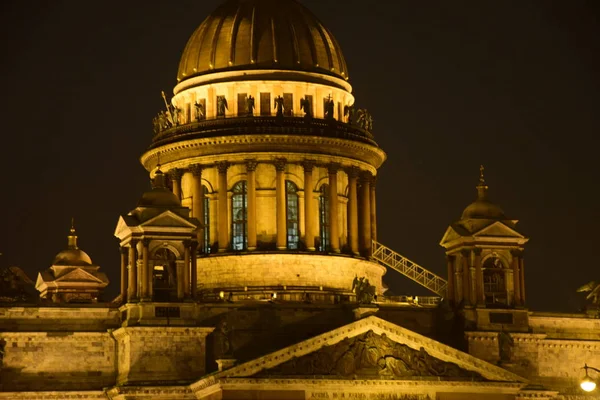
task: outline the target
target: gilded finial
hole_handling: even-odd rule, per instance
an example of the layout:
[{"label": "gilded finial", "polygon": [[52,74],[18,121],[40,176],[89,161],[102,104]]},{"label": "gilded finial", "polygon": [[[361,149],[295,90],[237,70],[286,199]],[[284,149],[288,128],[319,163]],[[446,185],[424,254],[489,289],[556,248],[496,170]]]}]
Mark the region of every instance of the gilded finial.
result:
[{"label": "gilded finial", "polygon": [[486,200],[488,187],[485,182],[484,173],[485,168],[481,164],[479,169],[480,171],[479,183],[476,187],[478,192],[478,199],[481,200]]},{"label": "gilded finial", "polygon": [[76,231],[74,225],[74,217],[72,217],[71,220],[71,224],[70,233],[68,236],[68,248],[71,249],[78,249],[77,244],[77,238]]},{"label": "gilded finial", "polygon": [[480,165],[480,177],[479,181],[481,185],[485,185],[484,173],[484,169],[485,169],[483,165]]}]

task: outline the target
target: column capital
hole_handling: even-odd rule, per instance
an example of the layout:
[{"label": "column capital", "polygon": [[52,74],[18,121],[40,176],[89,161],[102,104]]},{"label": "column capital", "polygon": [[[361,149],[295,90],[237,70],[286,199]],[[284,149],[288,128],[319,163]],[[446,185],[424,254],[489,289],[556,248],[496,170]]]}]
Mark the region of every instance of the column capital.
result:
[{"label": "column capital", "polygon": [[327,165],[328,172],[330,175],[335,174],[341,169],[341,165],[338,163],[331,163]]},{"label": "column capital", "polygon": [[202,165],[198,164],[191,164],[189,167],[189,169],[192,173],[194,177],[201,177],[203,168]]},{"label": "column capital", "polygon": [[513,257],[522,257],[523,253],[523,250],[521,249],[514,249],[510,251],[510,252]]},{"label": "column capital", "polygon": [[482,250],[481,248],[475,248],[472,250],[475,256],[481,256]]},{"label": "column capital", "polygon": [[369,183],[373,182],[373,175],[368,171],[362,171],[360,174],[360,181],[365,183]]},{"label": "column capital", "polygon": [[309,160],[307,159],[302,162],[303,169],[304,167],[304,172],[310,173],[311,172],[312,172],[316,164],[316,160]]},{"label": "column capital", "polygon": [[183,174],[183,170],[178,168],[174,168],[174,169],[169,170],[168,175],[169,173],[169,177],[173,180],[179,180],[182,178]]},{"label": "column capital", "polygon": [[219,173],[221,174],[225,174],[230,166],[230,163],[226,161],[220,161],[215,163]]},{"label": "column capital", "polygon": [[152,240],[148,238],[145,238],[141,239],[142,244],[144,247],[148,247],[151,241]]},{"label": "column capital", "polygon": [[351,166],[344,169],[349,178],[357,178],[360,174],[360,168],[359,168],[355,166]]},{"label": "column capital", "polygon": [[447,262],[451,262],[454,261],[455,257],[454,255],[446,254],[445,259],[446,257]]},{"label": "column capital", "polygon": [[245,159],[246,165],[246,171],[248,172],[252,172],[256,171],[257,165],[258,165],[258,161],[254,159],[247,159],[246,161]]},{"label": "column capital", "polygon": [[190,248],[192,243],[192,240],[186,239],[187,240],[183,240],[184,247],[186,248]]},{"label": "column capital", "polygon": [[124,255],[128,254],[129,250],[129,248],[124,246],[123,246],[121,247],[120,248],[120,252],[123,256]]},{"label": "column capital", "polygon": [[276,171],[282,172],[285,171],[285,167],[287,163],[287,159],[283,158],[276,158],[274,161],[274,166],[275,164]]}]

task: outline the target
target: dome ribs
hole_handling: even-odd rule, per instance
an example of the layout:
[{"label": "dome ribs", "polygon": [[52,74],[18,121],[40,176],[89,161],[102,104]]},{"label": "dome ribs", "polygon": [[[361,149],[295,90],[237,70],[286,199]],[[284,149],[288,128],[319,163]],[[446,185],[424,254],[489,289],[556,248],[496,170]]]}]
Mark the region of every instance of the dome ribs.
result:
[{"label": "dome ribs", "polygon": [[254,5],[252,8],[251,24],[250,37],[250,50],[251,48],[250,55],[251,59],[250,60],[251,64],[255,64],[257,56],[256,51],[257,51],[255,43],[256,39],[255,35],[256,35],[255,29],[256,19],[256,8]]},{"label": "dome ribs", "polygon": [[236,46],[238,37],[238,33],[241,21],[240,17],[242,8],[242,2],[238,7],[232,24],[230,38],[231,36],[230,43],[230,47],[228,65],[235,65],[236,50]]},{"label": "dome ribs", "polygon": [[180,82],[189,78],[214,72],[249,69],[266,69],[296,70],[336,76],[348,80],[346,63],[338,43],[332,33],[311,12],[298,2],[291,0],[228,0],[207,17],[191,36],[184,49],[179,66],[177,80]]},{"label": "dome ribs", "polygon": [[300,63],[300,52],[298,40],[293,22],[288,19],[288,24],[290,31],[291,36],[293,45],[293,63],[298,64]]},{"label": "dome ribs", "polygon": [[277,42],[276,39],[275,25],[275,22],[273,18],[271,18],[270,21],[272,40],[273,60],[276,63],[278,63]]},{"label": "dome ribs", "polygon": [[221,17],[218,23],[217,27],[214,31],[212,41],[212,45],[210,57],[210,69],[214,69],[216,65],[216,58],[218,47],[217,48],[218,41],[223,25],[226,20],[226,17]]}]

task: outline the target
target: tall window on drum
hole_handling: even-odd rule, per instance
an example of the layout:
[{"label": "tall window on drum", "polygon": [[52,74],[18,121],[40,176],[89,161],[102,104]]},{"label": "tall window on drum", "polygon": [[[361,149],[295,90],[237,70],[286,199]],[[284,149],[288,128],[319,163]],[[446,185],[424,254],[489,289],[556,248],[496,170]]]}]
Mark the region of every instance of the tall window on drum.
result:
[{"label": "tall window on drum", "polygon": [[299,217],[298,213],[299,209],[298,190],[296,185],[290,181],[286,181],[286,199],[287,239],[287,249],[299,249]]},{"label": "tall window on drum", "polygon": [[234,185],[232,199],[232,244],[233,250],[243,250],[247,248],[247,181],[240,181]]},{"label": "tall window on drum", "polygon": [[325,251],[329,249],[330,243],[329,215],[329,207],[328,188],[328,184],[323,184],[320,189],[319,200],[319,222],[320,242],[318,247],[319,251]]},{"label": "tall window on drum", "polygon": [[201,250],[208,255],[210,252],[210,200],[208,197],[209,191],[207,187],[203,186],[204,197],[204,201],[203,208],[204,212],[203,219],[204,229],[203,233],[204,237],[204,248]]}]

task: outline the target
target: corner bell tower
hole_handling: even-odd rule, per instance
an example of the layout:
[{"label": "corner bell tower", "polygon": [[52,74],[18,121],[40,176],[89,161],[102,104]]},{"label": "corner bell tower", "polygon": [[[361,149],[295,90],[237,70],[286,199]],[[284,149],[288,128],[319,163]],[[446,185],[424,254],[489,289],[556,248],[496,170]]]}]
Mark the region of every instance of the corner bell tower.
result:
[{"label": "corner bell tower", "polygon": [[[190,208],[183,207],[178,199],[165,185],[165,177],[160,168],[156,171],[151,190],[143,194],[136,208],[126,215],[120,217],[115,234],[120,240],[121,254],[121,302],[127,305],[128,311],[127,324],[135,320],[140,323],[147,319],[153,324],[159,322],[155,319],[168,318],[162,310],[167,308],[155,305],[155,303],[179,303],[190,301],[195,295],[196,285],[191,284],[196,280],[196,257],[197,239],[200,223],[194,218],[190,218]],[[180,312],[171,307],[178,317]],[[145,306],[152,303],[150,308]]]},{"label": "corner bell tower", "polygon": [[525,288],[523,250],[528,239],[516,230],[517,220],[507,218],[502,210],[496,205],[488,200],[488,189],[481,165],[479,183],[477,187],[477,199],[465,209],[460,219],[448,227],[440,243],[445,248],[448,266],[448,285],[447,298],[451,304],[464,310],[467,323],[472,328],[491,330],[521,330],[527,326],[527,314],[525,310]]}]

